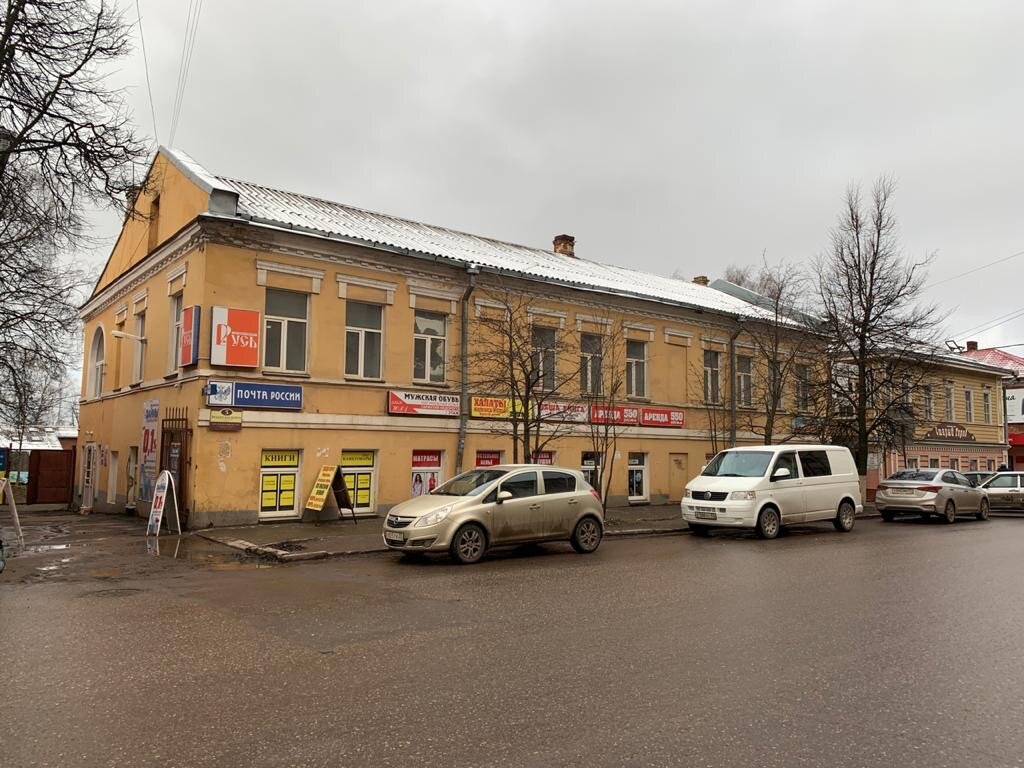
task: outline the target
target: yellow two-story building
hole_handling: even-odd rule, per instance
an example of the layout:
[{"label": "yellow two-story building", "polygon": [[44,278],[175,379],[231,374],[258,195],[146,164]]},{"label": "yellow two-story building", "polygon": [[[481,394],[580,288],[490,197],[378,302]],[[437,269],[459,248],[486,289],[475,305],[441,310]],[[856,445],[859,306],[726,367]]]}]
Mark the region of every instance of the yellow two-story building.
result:
[{"label": "yellow two-story building", "polygon": [[[558,236],[551,251],[516,245],[213,175],[183,153],[161,148],[92,295],[82,310],[85,344],[76,487],[81,506],[99,511],[148,510],[158,472],[169,470],[188,527],[302,518],[314,481],[325,467],[339,467],[357,512],[377,515],[413,494],[424,493],[460,470],[518,459],[584,468],[593,478],[602,467],[609,505],[675,500],[715,447],[759,440],[736,415],[751,408],[752,346],[742,336],[763,310],[697,282],[681,281],[577,258],[572,237]],[[511,427],[517,420],[516,395],[483,369],[503,317],[525,317],[536,389],[565,387],[530,409],[547,414],[529,457],[513,442]]]}]

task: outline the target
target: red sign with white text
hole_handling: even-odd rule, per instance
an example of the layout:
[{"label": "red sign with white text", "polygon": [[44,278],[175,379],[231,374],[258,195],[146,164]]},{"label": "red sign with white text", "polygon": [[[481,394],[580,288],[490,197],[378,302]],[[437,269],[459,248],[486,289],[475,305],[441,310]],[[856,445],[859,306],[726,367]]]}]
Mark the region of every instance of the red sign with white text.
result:
[{"label": "red sign with white text", "polygon": [[259,366],[260,326],[261,313],[257,310],[251,310],[220,307],[212,307],[212,324],[211,365],[243,367],[255,367]]},{"label": "red sign with white text", "polygon": [[476,458],[476,467],[489,467],[501,464],[501,451],[477,451]]},{"label": "red sign with white text", "polygon": [[198,364],[198,347],[200,324],[200,306],[191,306],[184,309],[182,315],[182,324],[179,354],[179,365],[183,367]]},{"label": "red sign with white text", "polygon": [[639,415],[639,409],[631,406],[610,406],[592,405],[590,412],[590,420],[594,423],[606,423],[628,425],[634,425],[638,423]]},{"label": "red sign with white text", "polygon": [[417,468],[439,468],[441,465],[441,451],[430,451],[414,450],[412,453],[412,467]]},{"label": "red sign with white text", "polygon": [[680,428],[684,427],[684,414],[683,410],[663,408],[642,408],[640,414],[640,426],[657,427]]},{"label": "red sign with white text", "polygon": [[549,466],[554,465],[554,452],[550,451],[538,451],[533,454],[533,459],[535,464]]}]

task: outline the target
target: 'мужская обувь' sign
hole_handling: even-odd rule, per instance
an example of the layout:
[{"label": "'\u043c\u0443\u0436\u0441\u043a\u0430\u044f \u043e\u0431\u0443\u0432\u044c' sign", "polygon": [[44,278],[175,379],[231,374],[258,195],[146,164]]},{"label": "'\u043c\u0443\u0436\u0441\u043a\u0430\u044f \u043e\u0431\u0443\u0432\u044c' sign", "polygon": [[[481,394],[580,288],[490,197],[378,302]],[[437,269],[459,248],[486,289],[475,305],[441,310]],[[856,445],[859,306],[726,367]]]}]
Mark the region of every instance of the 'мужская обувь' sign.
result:
[{"label": "'\u043c\u0443\u0436\u0441\u043a\u0430\u044f \u043e\u0431\u0443\u0432\u044c' sign", "polygon": [[958,424],[950,423],[939,423],[924,435],[924,440],[941,440],[961,442],[976,442],[975,436],[964,427]]}]

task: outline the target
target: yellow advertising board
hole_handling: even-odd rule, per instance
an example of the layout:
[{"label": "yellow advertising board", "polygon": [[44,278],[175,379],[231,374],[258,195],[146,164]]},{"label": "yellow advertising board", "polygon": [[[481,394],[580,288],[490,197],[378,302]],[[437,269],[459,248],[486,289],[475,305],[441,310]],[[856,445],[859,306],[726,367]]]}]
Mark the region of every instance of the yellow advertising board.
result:
[{"label": "yellow advertising board", "polygon": [[[512,399],[507,397],[477,396],[472,396],[470,402],[470,416],[474,418],[503,419],[510,418],[512,411]],[[524,412],[521,401],[517,410],[518,414]]]},{"label": "yellow advertising board", "polygon": [[306,508],[318,511],[322,511],[332,487],[333,480],[337,471],[337,466],[332,464],[328,464],[322,466],[315,481],[305,506]]}]

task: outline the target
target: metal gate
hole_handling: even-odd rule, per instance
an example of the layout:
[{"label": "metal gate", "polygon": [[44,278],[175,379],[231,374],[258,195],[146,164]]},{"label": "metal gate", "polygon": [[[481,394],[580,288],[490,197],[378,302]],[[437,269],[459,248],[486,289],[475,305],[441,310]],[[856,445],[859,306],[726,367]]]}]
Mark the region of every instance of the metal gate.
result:
[{"label": "metal gate", "polygon": [[183,528],[187,528],[190,506],[190,501],[187,490],[190,449],[192,431],[189,424],[187,408],[166,408],[161,427],[160,454],[160,469],[169,471],[173,479],[178,504],[180,521]]},{"label": "metal gate", "polygon": [[29,478],[26,500],[28,504],[52,504],[67,503],[71,501],[75,461],[75,450],[37,450],[31,452],[29,458]]}]

